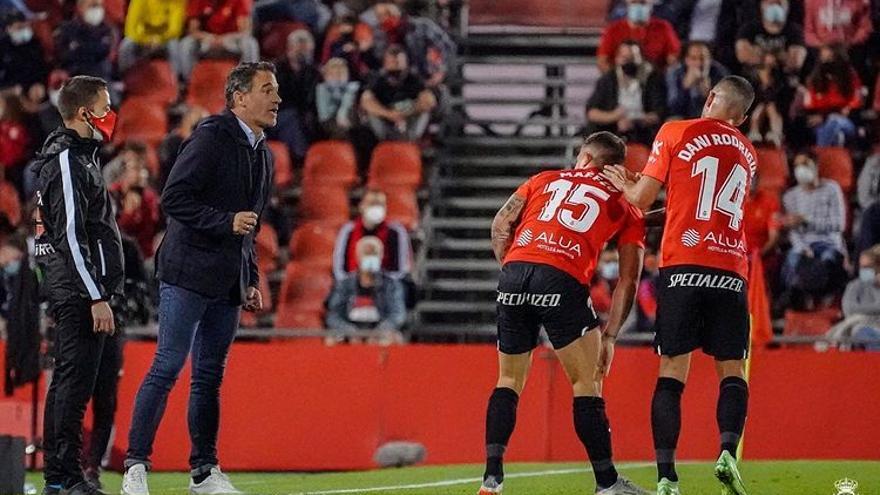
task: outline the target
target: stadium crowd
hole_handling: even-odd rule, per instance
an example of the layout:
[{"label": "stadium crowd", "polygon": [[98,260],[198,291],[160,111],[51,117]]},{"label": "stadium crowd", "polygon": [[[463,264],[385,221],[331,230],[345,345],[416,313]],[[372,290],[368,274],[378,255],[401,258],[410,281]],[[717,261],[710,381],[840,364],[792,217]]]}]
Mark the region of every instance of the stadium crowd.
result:
[{"label": "stadium crowd", "polygon": [[[137,283],[147,283],[166,222],[158,199],[182,144],[202,119],[223,109],[223,82],[236,62],[274,61],[282,102],[277,125],[267,137],[276,164],[275,193],[258,237],[263,289],[279,299],[278,287],[269,287],[268,276],[288,267],[280,288],[296,321],[280,321],[281,325],[317,328],[325,326],[323,300],[320,304],[295,281],[304,280],[335,287],[327,305],[326,324],[340,341],[347,330],[378,327],[396,342],[412,302],[411,247],[408,230],[417,226],[418,214],[415,193],[421,170],[420,144],[444,94],[446,74],[457,49],[446,29],[426,15],[428,2],[357,1],[185,0],[82,0],[54,2],[8,0],[0,3],[0,239],[4,246],[4,275],[0,298],[9,305],[15,264],[27,250],[26,239],[32,233],[35,179],[30,167],[45,137],[61,123],[57,109],[59,88],[73,75],[93,75],[109,81],[113,105],[121,110],[114,139],[101,147],[104,179],[116,204],[117,221],[135,265],[143,265]],[[400,174],[376,164],[376,143],[388,140],[385,164],[401,153],[414,158],[419,176],[401,185]],[[349,222],[349,193],[368,178],[356,219]],[[151,308],[156,297],[155,289],[130,292],[133,307]],[[318,206],[299,215],[289,214],[297,193]],[[245,317],[244,325],[272,325],[271,302],[263,315]],[[302,164],[302,180],[296,180],[293,164]],[[137,321],[146,322],[150,311],[137,311]],[[287,246],[296,253],[294,264],[288,263]],[[386,205],[386,192],[393,193],[394,201]],[[339,231],[339,238],[320,240]]]},{"label": "stadium crowd", "polygon": [[[5,252],[25,252],[35,185],[28,168],[45,137],[61,123],[56,108],[59,87],[73,74],[97,75],[110,81],[114,106],[121,110],[115,139],[103,146],[104,176],[116,201],[119,227],[136,248],[149,273],[165,224],[158,198],[180,146],[202,118],[223,108],[222,80],[237,61],[274,60],[283,101],[277,125],[268,136],[276,165],[276,189],[258,237],[262,289],[273,294],[263,314],[245,318],[244,325],[307,328],[329,327],[339,339],[350,329],[379,327],[394,341],[414,300],[410,232],[418,226],[417,188],[421,179],[421,151],[430,122],[443,111],[447,76],[457,49],[443,16],[429,16],[425,11],[447,8],[455,1],[283,0],[79,0],[66,2],[1,0],[3,30],[0,39],[0,231]],[[606,129],[626,137],[632,149],[649,146],[659,126],[669,119],[698,117],[709,88],[727,73],[743,74],[754,83],[758,97],[745,131],[759,147],[760,178],[747,199],[746,224],[750,245],[763,262],[776,318],[791,310],[849,310],[842,291],[851,278],[870,282],[868,272],[880,241],[880,148],[875,147],[880,99],[877,75],[880,39],[880,2],[865,0],[616,0],[609,6],[609,19],[596,54],[601,75],[586,108],[588,131]],[[658,240],[653,238],[638,296],[638,329],[650,330],[657,305],[653,298]],[[602,260],[593,291],[599,310],[617,277],[612,254]],[[355,220],[349,219],[349,198],[356,184],[364,184]],[[289,209],[292,185],[299,184],[296,223]],[[268,274],[283,272],[279,288],[269,287]]]}]

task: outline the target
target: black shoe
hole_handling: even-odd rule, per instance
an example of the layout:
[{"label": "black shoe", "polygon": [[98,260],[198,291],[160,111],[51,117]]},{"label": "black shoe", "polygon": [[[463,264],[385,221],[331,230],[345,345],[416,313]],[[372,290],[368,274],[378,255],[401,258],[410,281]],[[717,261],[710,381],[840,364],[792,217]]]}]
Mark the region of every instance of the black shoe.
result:
[{"label": "black shoe", "polygon": [[42,491],[42,495],[60,495],[61,488],[45,485]]},{"label": "black shoe", "polygon": [[60,491],[60,495],[109,495],[100,490],[96,487],[90,483],[86,481],[81,482],[76,484],[71,487]]},{"label": "black shoe", "polygon": [[83,471],[83,475],[84,479],[95,487],[99,489],[103,488],[102,484],[100,480],[100,469],[93,468],[89,468]]}]

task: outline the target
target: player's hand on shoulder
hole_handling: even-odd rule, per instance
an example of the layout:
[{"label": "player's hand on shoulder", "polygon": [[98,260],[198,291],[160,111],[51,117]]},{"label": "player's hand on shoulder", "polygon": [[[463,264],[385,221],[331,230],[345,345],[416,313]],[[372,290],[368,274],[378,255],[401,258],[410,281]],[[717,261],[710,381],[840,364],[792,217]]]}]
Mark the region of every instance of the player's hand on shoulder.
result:
[{"label": "player's hand on shoulder", "polygon": [[633,181],[628,174],[629,174],[628,170],[624,167],[620,165],[608,165],[603,168],[602,175],[611,182],[614,187],[622,191],[628,183]]}]

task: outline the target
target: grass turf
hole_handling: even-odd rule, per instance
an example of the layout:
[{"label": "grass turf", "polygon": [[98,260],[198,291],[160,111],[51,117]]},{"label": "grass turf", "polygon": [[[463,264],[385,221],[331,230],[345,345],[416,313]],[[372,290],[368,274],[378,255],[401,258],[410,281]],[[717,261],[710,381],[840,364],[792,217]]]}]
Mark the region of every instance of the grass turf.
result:
[{"label": "grass turf", "polygon": [[[483,467],[478,465],[450,465],[354,472],[309,474],[297,473],[231,473],[231,479],[237,487],[248,494],[313,495],[350,494],[429,495],[475,495]],[[741,462],[740,467],[750,495],[836,495],[834,482],[845,477],[859,481],[858,493],[864,495],[880,494],[880,462],[860,461],[794,461],[782,462]],[[591,494],[594,490],[593,476],[579,463],[518,463],[506,466],[505,495]],[[681,463],[678,469],[683,495],[719,494],[720,486],[713,476],[713,463]],[[151,473],[149,480],[152,495],[186,494],[188,479],[186,473]],[[620,472],[647,488],[654,490],[655,472],[653,465],[648,463],[618,465]],[[112,494],[119,493],[120,475],[107,472],[103,477],[106,491]],[[42,483],[39,473],[28,473],[28,479],[41,489]],[[431,485],[405,488],[406,485]]]}]

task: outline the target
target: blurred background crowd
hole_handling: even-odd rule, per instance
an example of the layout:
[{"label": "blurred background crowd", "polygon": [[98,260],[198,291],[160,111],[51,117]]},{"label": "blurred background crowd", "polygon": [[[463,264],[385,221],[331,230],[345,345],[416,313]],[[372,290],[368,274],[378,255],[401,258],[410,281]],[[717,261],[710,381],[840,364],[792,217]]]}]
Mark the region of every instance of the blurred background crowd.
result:
[{"label": "blurred background crowd", "polygon": [[[257,238],[262,282],[271,298],[264,313],[244,319],[243,326],[332,330],[328,343],[359,339],[362,329],[380,330],[364,338],[401,343],[420,295],[419,262],[432,207],[423,160],[443,149],[445,129],[461,109],[450,104],[460,93],[449,80],[457,75],[462,4],[459,0],[0,0],[0,263],[3,267],[0,316],[16,310],[16,274],[27,265],[35,185],[29,168],[44,139],[61,122],[56,107],[59,87],[72,75],[89,74],[111,81],[112,99],[120,115],[114,139],[102,146],[105,179],[116,201],[119,226],[125,238],[130,288],[122,315],[135,326],[152,322],[155,292],[151,262],[161,241],[164,222],[159,196],[180,144],[204,116],[223,110],[223,80],[238,61],[274,60],[283,101],[278,126],[268,134],[277,169],[272,204]],[[754,83],[758,99],[743,130],[759,149],[759,177],[745,208],[748,242],[766,280],[768,309],[778,332],[786,325],[830,325],[846,317],[833,331],[880,336],[880,147],[876,147],[880,94],[877,75],[880,48],[880,2],[871,0],[612,0],[595,52],[599,74],[585,107],[582,131],[609,130],[627,138],[630,166],[638,170],[660,125],[667,120],[698,117],[709,88],[727,73],[743,74]],[[659,234],[652,232],[632,330],[650,332],[656,308],[654,289]],[[604,252],[592,288],[596,310],[607,308],[617,275],[615,251]]]}]

